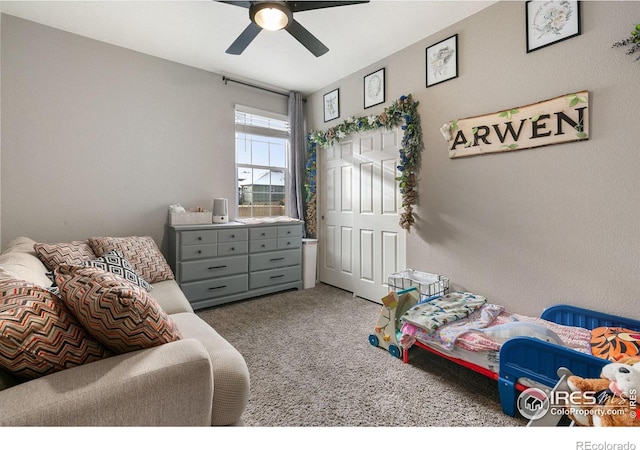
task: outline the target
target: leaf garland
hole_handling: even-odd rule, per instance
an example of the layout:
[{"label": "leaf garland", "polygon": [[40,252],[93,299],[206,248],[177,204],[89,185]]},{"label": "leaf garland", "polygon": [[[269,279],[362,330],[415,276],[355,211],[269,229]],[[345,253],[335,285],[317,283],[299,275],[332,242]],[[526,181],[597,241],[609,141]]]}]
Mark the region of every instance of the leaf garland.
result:
[{"label": "leaf garland", "polygon": [[399,183],[399,187],[402,198],[402,206],[404,210],[400,216],[400,226],[409,232],[415,222],[413,207],[417,202],[418,197],[417,188],[417,173],[419,169],[421,153],[424,147],[423,142],[420,117],[417,110],[419,102],[415,101],[411,94],[401,96],[395,101],[378,116],[372,115],[355,118],[350,116],[343,122],[325,131],[313,130],[307,136],[307,154],[305,187],[306,193],[306,225],[307,235],[315,237],[317,232],[316,213],[316,155],[318,147],[328,147],[335,144],[353,133],[371,131],[383,127],[389,130],[400,125],[404,133],[401,147],[399,151],[399,164],[397,168],[400,174],[396,179]]},{"label": "leaf garland", "polygon": [[[632,54],[640,50],[640,24],[636,24],[634,28],[631,32],[631,36],[627,38],[620,41],[616,42],[612,45],[612,48],[628,46],[632,46],[626,50],[626,54]],[[640,55],[635,59],[640,61]]]}]

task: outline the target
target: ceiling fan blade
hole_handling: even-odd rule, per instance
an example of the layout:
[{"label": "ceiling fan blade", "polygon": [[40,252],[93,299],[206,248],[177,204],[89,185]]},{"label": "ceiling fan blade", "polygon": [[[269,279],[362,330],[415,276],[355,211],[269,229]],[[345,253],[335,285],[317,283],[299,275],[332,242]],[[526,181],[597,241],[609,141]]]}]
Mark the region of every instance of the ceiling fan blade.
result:
[{"label": "ceiling fan blade", "polygon": [[346,6],[356,4],[369,3],[368,0],[362,1],[290,1],[286,2],[290,8],[292,12],[296,12],[312,10],[333,7]]},{"label": "ceiling fan blade", "polygon": [[294,19],[287,27],[286,30],[304,46],[313,54],[318,57],[329,51],[329,49],[298,22]]},{"label": "ceiling fan blade", "polygon": [[221,3],[229,4],[245,8],[250,8],[251,5],[251,1],[229,1],[217,0]]},{"label": "ceiling fan blade", "polygon": [[262,29],[256,23],[251,22],[226,51],[226,53],[236,55],[240,55],[254,39],[258,35]]}]

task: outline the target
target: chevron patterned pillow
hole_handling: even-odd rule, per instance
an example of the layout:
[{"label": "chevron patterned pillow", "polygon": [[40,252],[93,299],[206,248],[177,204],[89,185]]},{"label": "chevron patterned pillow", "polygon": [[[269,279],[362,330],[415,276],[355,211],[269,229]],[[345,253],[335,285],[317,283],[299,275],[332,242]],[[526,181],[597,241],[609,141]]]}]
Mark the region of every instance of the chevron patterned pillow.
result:
[{"label": "chevron patterned pillow", "polygon": [[93,251],[97,256],[101,256],[106,253],[115,250],[120,251],[123,256],[144,279],[150,283],[174,279],[174,275],[171,269],[154,240],[149,236],[131,236],[129,237],[93,237],[88,240]]},{"label": "chevron patterned pillow", "polygon": [[15,279],[2,279],[0,283],[0,366],[17,376],[32,379],[62,370],[105,358],[111,355],[110,351],[87,333],[65,306],[61,300],[45,289],[34,284]]},{"label": "chevron patterned pillow", "polygon": [[81,264],[85,261],[96,258],[96,255],[89,244],[88,240],[82,241],[74,241],[66,243],[55,243],[51,244],[43,243],[34,243],[34,249],[36,254],[48,270],[52,270],[61,264]]},{"label": "chevron patterned pillow", "polygon": [[122,353],[148,348],[181,339],[182,336],[174,322],[145,290],[127,281],[118,275],[106,272],[98,268],[69,265],[60,265],[56,272],[56,280],[63,301],[78,320],[95,338],[112,351]]},{"label": "chevron patterned pillow", "polygon": [[87,261],[82,264],[87,267],[96,267],[120,276],[133,284],[141,287],[148,292],[152,291],[152,286],[138,274],[127,260],[123,256],[119,251],[115,250],[104,254],[100,257]]}]

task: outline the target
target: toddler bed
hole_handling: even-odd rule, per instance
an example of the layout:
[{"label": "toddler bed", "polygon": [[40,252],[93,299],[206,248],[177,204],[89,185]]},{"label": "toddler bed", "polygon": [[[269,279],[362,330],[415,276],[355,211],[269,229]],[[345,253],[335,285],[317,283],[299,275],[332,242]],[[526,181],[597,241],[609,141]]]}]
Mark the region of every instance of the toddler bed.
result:
[{"label": "toddler bed", "polygon": [[[368,337],[371,344],[385,348],[395,357],[401,357],[406,364],[409,360],[409,349],[415,347],[424,349],[491,378],[497,380],[502,410],[506,415],[515,416],[517,392],[531,386],[550,390],[559,381],[558,368],[565,367],[574,374],[587,378],[598,378],[602,367],[610,361],[593,355],[591,349],[592,330],[602,327],[619,328],[640,331],[640,321],[568,305],[561,304],[545,309],[539,318],[523,316],[505,311],[501,306],[488,303],[483,297],[468,293],[459,292],[425,300],[421,302],[416,287],[391,293],[383,299],[383,305],[375,332]],[[468,310],[449,309],[448,304],[438,302],[451,297],[459,298]],[[535,331],[527,334],[538,336],[509,336],[508,329],[529,327]],[[437,315],[430,314],[435,310],[439,311]],[[543,336],[539,330],[547,330]]]}]

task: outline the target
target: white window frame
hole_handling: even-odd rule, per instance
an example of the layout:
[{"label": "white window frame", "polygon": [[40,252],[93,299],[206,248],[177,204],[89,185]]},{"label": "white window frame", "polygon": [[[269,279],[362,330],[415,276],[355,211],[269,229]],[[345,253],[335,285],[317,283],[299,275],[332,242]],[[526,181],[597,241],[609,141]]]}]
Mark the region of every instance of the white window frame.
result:
[{"label": "white window frame", "polygon": [[[288,169],[289,154],[290,150],[289,145],[289,139],[290,133],[289,129],[288,116],[247,106],[236,104],[234,111],[234,125],[235,123],[234,138],[235,168],[235,209],[236,217],[240,217],[239,204],[239,186],[237,176],[239,167],[247,167],[253,169],[273,171],[282,169],[284,176],[285,197],[287,187],[289,182]],[[237,140],[237,133],[243,133],[273,138],[283,138],[285,142],[285,163],[284,167],[274,166],[267,166],[254,164],[238,163],[238,156],[236,144]],[[280,121],[287,122],[286,130],[277,129],[251,125],[245,125],[236,123],[236,117],[238,113],[243,113]],[[274,217],[272,216],[253,216],[253,209],[250,217]],[[285,215],[288,214],[288,208],[285,204]]]}]

